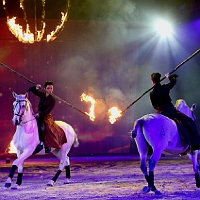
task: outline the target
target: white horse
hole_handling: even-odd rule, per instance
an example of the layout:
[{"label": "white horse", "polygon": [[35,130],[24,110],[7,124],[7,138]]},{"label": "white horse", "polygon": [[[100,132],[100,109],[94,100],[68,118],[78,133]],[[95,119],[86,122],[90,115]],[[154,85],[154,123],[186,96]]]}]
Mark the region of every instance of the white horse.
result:
[{"label": "white horse", "polygon": [[[19,95],[13,92],[14,99],[16,99],[13,104],[13,109],[14,115],[12,121],[15,126],[16,124],[16,131],[13,137],[13,142],[17,150],[17,158],[13,161],[11,170],[4,187],[8,188],[16,189],[22,184],[23,168],[24,162],[27,158],[31,156],[39,143],[40,143],[39,139],[37,122],[34,115],[31,104],[27,97],[28,97],[28,93]],[[79,144],[77,136],[74,130],[71,126],[64,122],[60,121],[55,121],[64,131],[67,139],[67,143],[64,143],[60,149],[52,149],[53,154],[60,159],[60,162],[58,170],[54,177],[47,184],[47,186],[53,186],[57,179],[60,174],[65,167],[66,170],[66,177],[64,183],[65,184],[69,183],[70,175],[70,163],[69,159],[68,154],[73,143],[76,148]],[[18,175],[16,183],[11,187],[11,181],[17,168],[18,168]]]},{"label": "white horse", "polygon": [[[140,157],[140,168],[143,173],[148,184],[148,186],[145,186],[142,191],[144,193],[151,191],[155,192],[155,194],[161,194],[160,190],[157,190],[154,184],[154,171],[156,164],[160,158],[162,153],[166,151],[167,153],[174,154],[179,154],[183,153],[188,149],[190,144],[186,142],[182,142],[180,138],[176,124],[174,121],[160,114],[148,114],[140,118],[135,121],[133,130],[132,131],[132,137],[135,138],[136,143]],[[184,100],[180,99],[181,100],[177,100],[175,107],[180,111],[188,116],[194,120],[195,120],[195,116],[193,114],[194,109],[196,108],[196,104],[193,104],[191,108],[188,107]],[[195,175],[196,185],[199,189],[200,186],[199,171],[199,166],[197,157],[198,155],[198,150],[191,152],[191,158]],[[149,171],[148,173],[146,163],[147,160],[149,147],[151,147],[153,151],[148,163]]]}]

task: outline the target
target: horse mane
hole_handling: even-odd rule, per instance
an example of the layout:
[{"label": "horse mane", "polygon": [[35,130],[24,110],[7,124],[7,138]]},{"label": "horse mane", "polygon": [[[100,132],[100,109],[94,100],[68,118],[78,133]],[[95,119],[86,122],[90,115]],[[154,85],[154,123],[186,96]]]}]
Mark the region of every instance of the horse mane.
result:
[{"label": "horse mane", "polygon": [[30,111],[32,114],[33,116],[35,114],[33,110],[32,105],[29,99],[27,97],[26,99],[30,109]]},{"label": "horse mane", "polygon": [[194,120],[195,120],[195,116],[193,114],[193,110],[189,107],[185,101],[186,100],[180,99],[176,101],[175,108],[186,115]]}]

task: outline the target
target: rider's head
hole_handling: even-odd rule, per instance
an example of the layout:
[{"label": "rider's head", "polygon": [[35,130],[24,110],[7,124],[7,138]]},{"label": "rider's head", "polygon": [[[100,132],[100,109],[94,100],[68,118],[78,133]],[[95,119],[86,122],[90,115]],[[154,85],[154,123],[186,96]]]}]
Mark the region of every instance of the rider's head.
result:
[{"label": "rider's head", "polygon": [[152,83],[155,84],[160,82],[161,74],[157,72],[156,73],[152,73],[151,76]]},{"label": "rider's head", "polygon": [[46,91],[46,92],[51,93],[53,92],[53,87],[54,85],[52,81],[46,81],[44,85],[44,87]]}]

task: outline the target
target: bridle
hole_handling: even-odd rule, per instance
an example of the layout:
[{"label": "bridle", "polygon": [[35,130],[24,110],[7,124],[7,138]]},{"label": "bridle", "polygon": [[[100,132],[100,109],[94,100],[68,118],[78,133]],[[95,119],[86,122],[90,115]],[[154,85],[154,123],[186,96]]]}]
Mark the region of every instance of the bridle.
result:
[{"label": "bridle", "polygon": [[[25,113],[25,110],[29,109],[28,108],[28,102],[25,98],[24,100],[17,100],[13,103],[14,109],[13,107],[14,113],[15,116],[19,116],[19,120],[18,124],[20,125],[21,124],[26,124],[26,123],[35,119],[35,116],[33,119],[26,121],[22,123],[23,117]],[[17,112],[18,113],[15,113],[16,109],[19,104],[19,108]],[[20,104],[23,102],[25,102],[24,104]],[[21,113],[22,108],[23,110]]]}]

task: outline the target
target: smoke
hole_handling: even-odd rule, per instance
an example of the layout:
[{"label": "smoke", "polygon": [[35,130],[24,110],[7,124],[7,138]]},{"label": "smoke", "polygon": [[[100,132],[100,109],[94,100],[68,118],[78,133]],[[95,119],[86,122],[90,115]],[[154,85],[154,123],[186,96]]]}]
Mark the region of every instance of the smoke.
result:
[{"label": "smoke", "polygon": [[[137,47],[133,42],[134,39],[131,34],[133,30],[130,25],[134,23],[134,21],[137,17],[137,4],[129,0],[99,1],[87,0],[80,4],[80,10],[84,11],[84,20],[78,22],[73,21],[74,24],[72,28],[68,23],[68,28],[65,32],[72,30],[74,35],[69,35],[66,39],[67,43],[70,48],[66,50],[66,55],[62,62],[62,66],[59,72],[62,81],[62,85],[65,85],[66,94],[78,95],[72,99],[78,99],[78,98],[83,92],[91,96],[97,100],[95,108],[100,120],[107,119],[107,112],[111,106],[116,106],[120,109],[124,108],[132,101],[135,89],[135,84],[137,80],[136,67],[137,69]],[[67,96],[68,100],[71,97]]]}]

